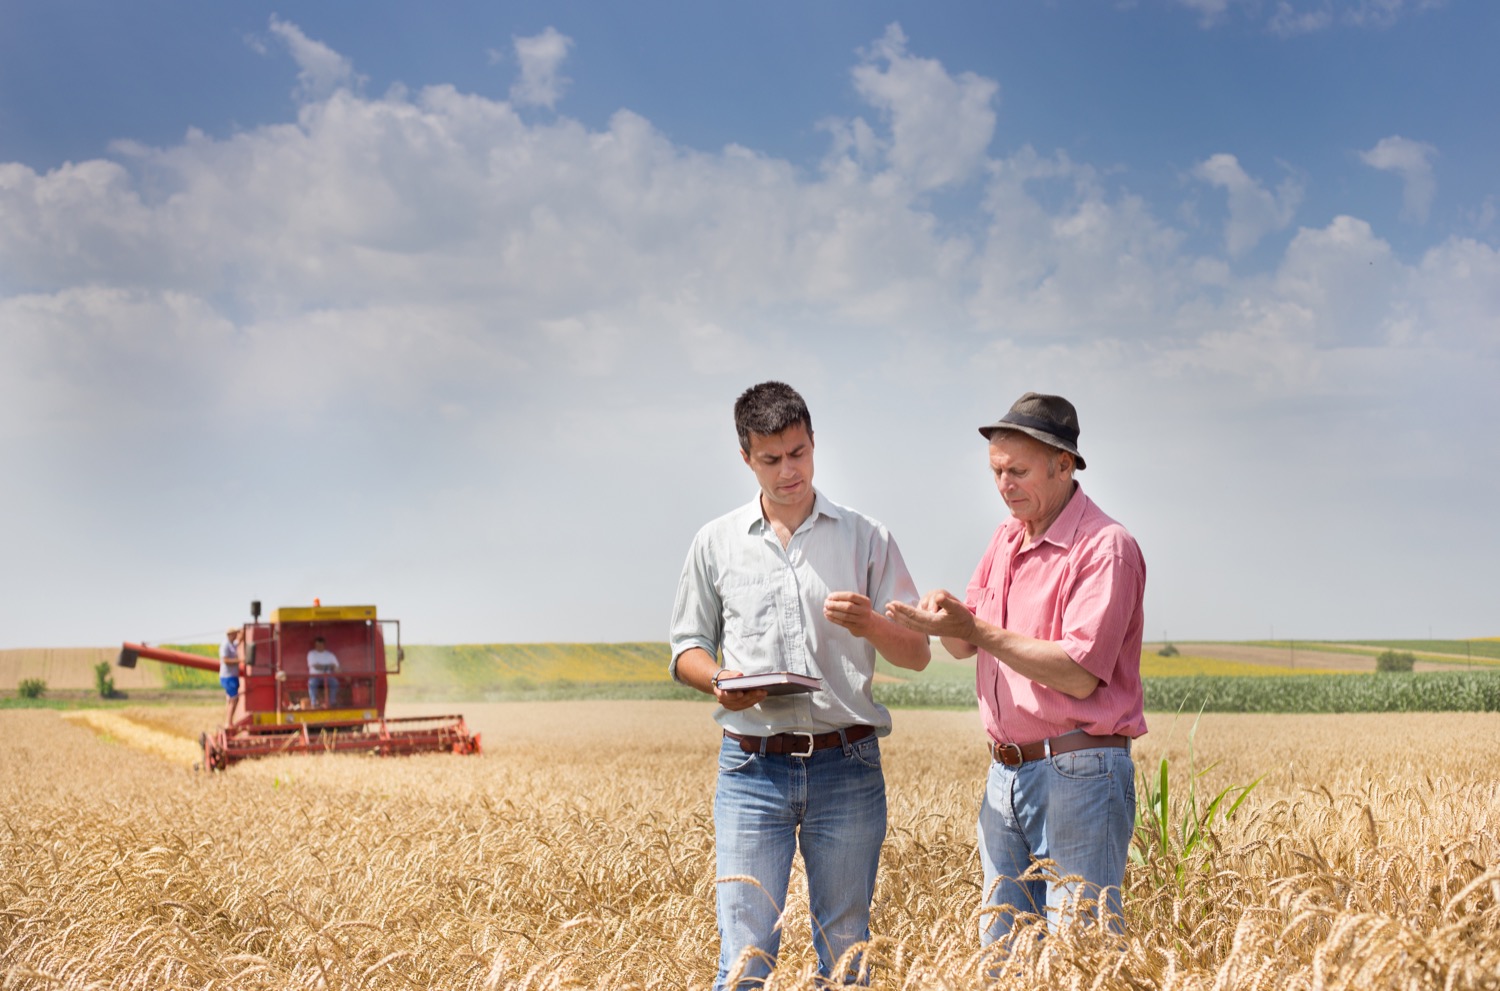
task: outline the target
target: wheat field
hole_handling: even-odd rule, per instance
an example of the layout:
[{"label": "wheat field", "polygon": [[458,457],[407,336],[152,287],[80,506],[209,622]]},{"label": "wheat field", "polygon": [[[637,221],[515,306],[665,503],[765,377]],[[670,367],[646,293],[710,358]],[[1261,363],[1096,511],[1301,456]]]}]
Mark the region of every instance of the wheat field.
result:
[{"label": "wheat field", "polygon": [[[190,741],[222,711],[218,706],[123,710],[107,720],[30,710],[0,712],[0,986],[9,989],[530,989],[707,987],[715,969],[711,801],[717,743],[707,704],[674,702],[464,704],[462,711],[485,735],[481,757],[281,758],[245,763],[217,776],[192,772]],[[1203,715],[1192,738],[1201,794],[1265,776],[1234,818],[1185,860],[1182,883],[1159,883],[1162,860],[1132,866],[1126,889],[1128,935],[1122,947],[1090,929],[1021,943],[1006,960],[981,959],[975,937],[979,874],[972,824],[985,758],[975,712],[900,711],[883,751],[892,808],[873,925],[876,988],[980,988],[986,965],[1000,968],[999,988],[1208,989],[1500,988],[1500,716],[1268,716]],[[814,987],[804,885],[795,878],[776,989]],[[1154,773],[1165,754],[1182,796],[1192,720],[1156,715],[1137,762]]]}]

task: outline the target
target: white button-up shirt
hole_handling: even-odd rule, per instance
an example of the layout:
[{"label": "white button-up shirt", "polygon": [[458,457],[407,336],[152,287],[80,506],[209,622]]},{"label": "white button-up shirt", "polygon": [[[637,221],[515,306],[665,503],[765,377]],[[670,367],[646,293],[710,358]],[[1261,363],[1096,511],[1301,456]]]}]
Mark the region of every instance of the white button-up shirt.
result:
[{"label": "white button-up shirt", "polygon": [[340,666],[336,655],[330,651],[314,649],[308,652],[307,659],[307,667],[310,674],[319,675],[331,674],[340,670]]},{"label": "white button-up shirt", "polygon": [[736,712],[719,707],[714,718],[726,730],[755,737],[783,732],[824,732],[857,725],[871,725],[883,736],[890,731],[890,715],[871,695],[877,653],[871,643],[823,617],[824,601],[834,591],[854,591],[869,597],[877,614],[893,599],[915,605],[918,593],[894,539],[880,522],[832,502],[815,490],[814,509],[784,547],[762,513],[759,498],[705,525],[694,538],[678,586],[671,627],[671,673],[675,680],[677,660],[685,650],[697,647],[716,657],[722,647],[724,667],[751,674],[785,670],[823,679],[821,691],[768,698],[756,706]]}]

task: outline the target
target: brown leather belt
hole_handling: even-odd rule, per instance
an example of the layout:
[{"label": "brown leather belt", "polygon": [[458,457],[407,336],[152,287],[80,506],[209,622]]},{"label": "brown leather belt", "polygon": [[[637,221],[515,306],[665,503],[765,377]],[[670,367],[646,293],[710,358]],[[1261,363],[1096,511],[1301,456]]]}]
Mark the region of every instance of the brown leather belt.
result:
[{"label": "brown leather belt", "polygon": [[866,725],[857,725],[846,728],[841,739],[839,730],[820,734],[804,733],[784,733],[763,737],[739,735],[725,729],[724,736],[737,742],[743,752],[799,756],[808,756],[815,751],[842,746],[844,741],[852,743],[868,738],[876,733],[874,727]]},{"label": "brown leather belt", "polygon": [[1022,745],[1011,743],[998,743],[990,740],[989,747],[993,759],[1007,766],[1013,767],[1047,756],[1050,743],[1050,753],[1058,754],[1093,748],[1130,748],[1131,738],[1119,735],[1097,736],[1084,733],[1070,733],[1044,740]]}]

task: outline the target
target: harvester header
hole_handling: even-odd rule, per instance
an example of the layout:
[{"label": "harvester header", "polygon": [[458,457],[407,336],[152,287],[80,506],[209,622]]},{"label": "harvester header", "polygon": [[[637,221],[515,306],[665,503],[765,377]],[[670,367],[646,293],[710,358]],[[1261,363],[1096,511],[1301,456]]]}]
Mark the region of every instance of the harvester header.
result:
[{"label": "harvester header", "polygon": [[[470,755],[479,752],[479,734],[469,732],[462,716],[386,717],[388,678],[399,673],[404,659],[398,620],[379,618],[374,605],[324,606],[316,600],[313,606],[280,607],[272,611],[268,622],[261,622],[259,601],[251,602],[251,621],[240,626],[238,658],[230,664],[238,678],[238,697],[220,731],[202,736],[205,769],[221,770],[242,759],[285,753],[365,752],[383,756],[443,751]],[[133,669],[139,657],[219,673],[220,660],[141,643],[125,642],[116,663]]]}]

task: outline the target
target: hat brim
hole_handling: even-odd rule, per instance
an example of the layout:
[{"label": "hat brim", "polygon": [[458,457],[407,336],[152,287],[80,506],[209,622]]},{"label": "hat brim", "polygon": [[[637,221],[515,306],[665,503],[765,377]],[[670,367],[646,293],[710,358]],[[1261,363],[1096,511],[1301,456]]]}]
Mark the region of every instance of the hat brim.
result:
[{"label": "hat brim", "polygon": [[1074,457],[1076,470],[1086,469],[1085,459],[1077,449],[1076,445],[1070,444],[1061,438],[1037,429],[1009,422],[1002,421],[977,428],[980,434],[989,440],[995,432],[1001,430],[1014,431],[1027,435],[1050,447],[1070,453]]}]

